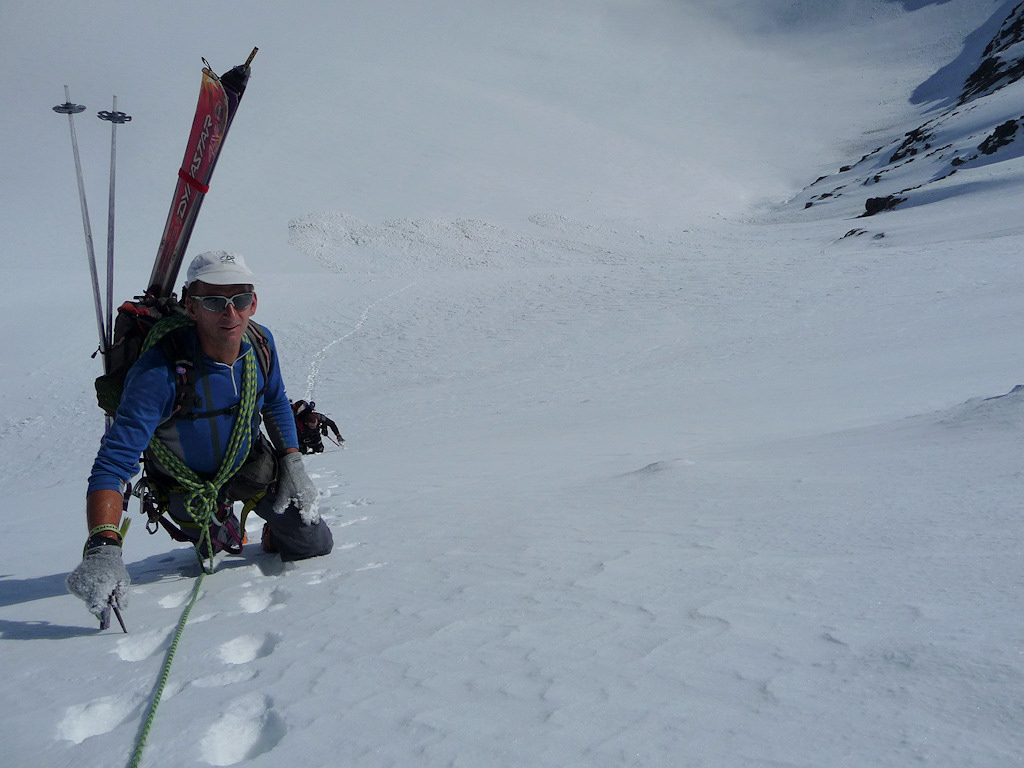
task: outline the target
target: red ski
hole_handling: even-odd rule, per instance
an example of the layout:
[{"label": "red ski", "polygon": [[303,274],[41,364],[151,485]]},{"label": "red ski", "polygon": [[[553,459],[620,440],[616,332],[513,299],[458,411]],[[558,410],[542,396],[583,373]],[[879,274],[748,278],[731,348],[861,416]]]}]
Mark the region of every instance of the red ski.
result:
[{"label": "red ski", "polygon": [[204,60],[203,79],[198,103],[182,166],[178,172],[178,181],[146,293],[158,298],[171,295],[197,216],[206,193],[222,146],[249,79],[251,62],[259,49],[254,48],[246,62],[218,77]]}]

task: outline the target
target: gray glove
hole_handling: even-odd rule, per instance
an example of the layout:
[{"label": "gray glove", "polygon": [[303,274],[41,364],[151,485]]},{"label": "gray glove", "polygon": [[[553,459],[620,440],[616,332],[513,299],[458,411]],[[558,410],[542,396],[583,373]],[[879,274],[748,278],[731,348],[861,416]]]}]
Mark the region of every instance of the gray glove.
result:
[{"label": "gray glove", "polygon": [[80,564],[67,576],[66,583],[69,592],[85,602],[90,612],[101,618],[112,606],[119,609],[127,608],[128,590],[130,583],[130,577],[122,561],[121,547],[116,545],[99,545],[87,549]]},{"label": "gray glove", "polygon": [[278,490],[273,506],[273,513],[282,514],[292,504],[297,508],[303,523],[307,525],[314,525],[320,520],[319,509],[319,491],[305,470],[300,453],[294,452],[283,455],[279,461]]}]

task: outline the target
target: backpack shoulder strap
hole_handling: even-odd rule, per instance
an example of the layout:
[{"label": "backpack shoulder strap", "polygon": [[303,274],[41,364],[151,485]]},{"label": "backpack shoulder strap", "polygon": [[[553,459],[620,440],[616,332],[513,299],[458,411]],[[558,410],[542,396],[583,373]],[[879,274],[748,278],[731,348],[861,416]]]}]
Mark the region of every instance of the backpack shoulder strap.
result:
[{"label": "backpack shoulder strap", "polygon": [[176,391],[174,407],[172,413],[172,418],[196,419],[193,412],[197,403],[196,392],[197,371],[193,351],[187,341],[187,332],[190,322],[181,322],[179,318],[167,318],[158,322],[147,337],[147,347],[151,336],[155,338],[153,343],[160,347],[173,369]]},{"label": "backpack shoulder strap", "polygon": [[248,324],[247,333],[251,344],[253,345],[257,361],[263,373],[265,379],[269,377],[272,361],[272,353],[267,330],[262,326],[250,319]]}]

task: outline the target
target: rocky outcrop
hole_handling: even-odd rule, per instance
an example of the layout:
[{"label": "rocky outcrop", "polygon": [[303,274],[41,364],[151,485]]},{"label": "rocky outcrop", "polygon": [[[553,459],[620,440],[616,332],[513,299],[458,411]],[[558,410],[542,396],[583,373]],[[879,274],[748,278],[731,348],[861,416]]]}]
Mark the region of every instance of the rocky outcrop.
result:
[{"label": "rocky outcrop", "polygon": [[1024,40],[1024,2],[1014,8],[984,51],[982,61],[971,75],[967,77],[962,90],[959,103],[963,104],[975,98],[989,94],[1018,80],[1024,75],[1024,58],[1018,48]]},{"label": "rocky outcrop", "polygon": [[[855,196],[861,200],[860,216],[872,216],[924,199],[919,192],[956,174],[1024,155],[1024,81],[1024,1],[1012,9],[980,56],[974,69],[965,79],[957,99],[950,108],[891,143],[878,148],[855,163],[843,165],[836,174],[820,177],[800,195],[806,209]],[[927,199],[942,197],[932,194]]]}]

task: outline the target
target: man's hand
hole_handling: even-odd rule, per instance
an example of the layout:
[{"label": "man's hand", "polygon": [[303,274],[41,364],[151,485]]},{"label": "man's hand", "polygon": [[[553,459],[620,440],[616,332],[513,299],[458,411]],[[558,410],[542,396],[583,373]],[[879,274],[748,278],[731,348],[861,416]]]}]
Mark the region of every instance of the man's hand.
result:
[{"label": "man's hand", "polygon": [[101,545],[86,548],[82,561],[67,578],[66,583],[69,592],[85,602],[90,612],[101,618],[104,613],[112,607],[123,610],[127,605],[130,577],[123,563],[121,551],[121,547],[115,544]]},{"label": "man's hand", "polygon": [[319,491],[305,470],[301,456],[297,451],[283,454],[279,461],[278,491],[273,506],[273,513],[282,514],[292,503],[296,507],[304,524],[313,525],[319,521]]}]

